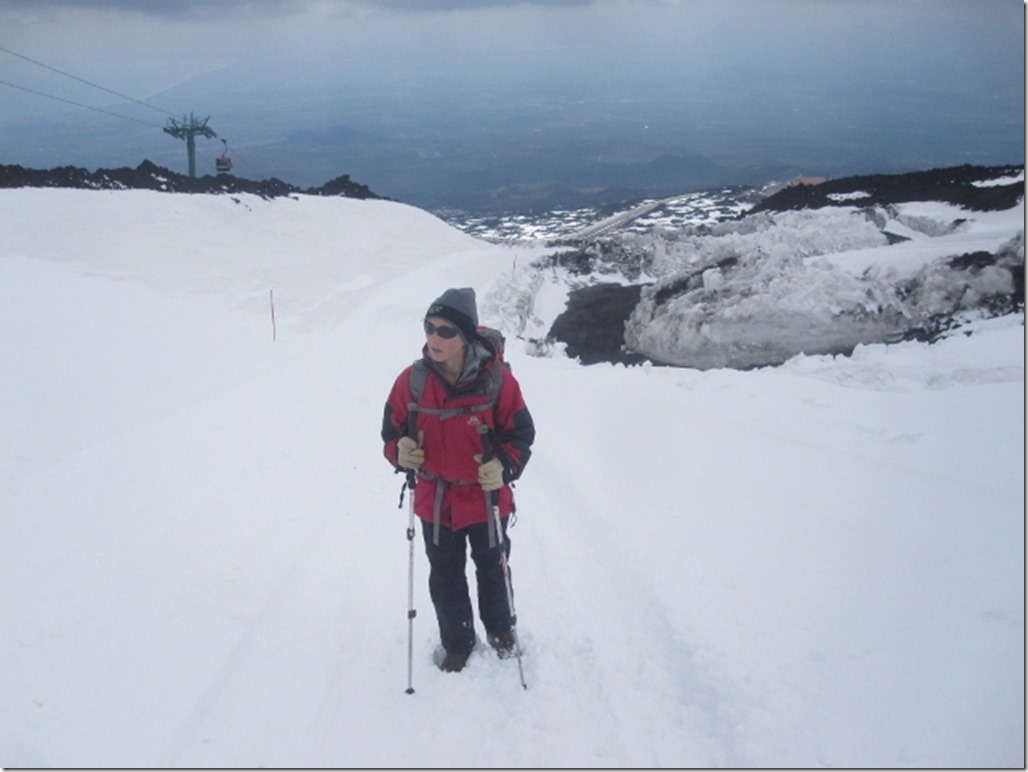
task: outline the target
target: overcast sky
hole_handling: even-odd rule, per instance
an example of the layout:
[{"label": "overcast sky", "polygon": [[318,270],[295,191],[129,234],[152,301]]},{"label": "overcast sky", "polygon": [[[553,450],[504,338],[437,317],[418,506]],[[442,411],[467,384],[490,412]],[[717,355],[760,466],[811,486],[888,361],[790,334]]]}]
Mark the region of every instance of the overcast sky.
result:
[{"label": "overcast sky", "polygon": [[[549,2],[409,0],[0,0],[0,47],[173,113],[211,114],[236,137],[291,119],[307,128],[357,120],[339,115],[345,105],[377,103],[383,125],[413,113],[415,104],[443,105],[462,115],[535,92],[548,100],[628,100],[659,95],[669,110],[687,105],[709,123],[719,115],[727,125],[752,121],[755,131],[783,133],[792,119],[822,121],[827,132],[867,123],[869,115],[942,134],[951,130],[939,108],[967,135],[971,120],[983,121],[1010,138],[1001,153],[1023,146],[1024,84],[1024,4],[1019,0],[555,0]],[[0,114],[0,162],[12,163],[10,121],[69,109],[67,105],[16,87],[104,108],[118,102],[112,95],[0,50],[0,82]],[[140,107],[131,114],[162,125],[168,115]],[[934,109],[922,119],[917,111],[930,102]],[[653,102],[654,123],[663,108]]]},{"label": "overcast sky", "polygon": [[[646,83],[666,84],[671,98],[708,89],[757,90],[835,87],[886,77],[955,96],[991,91],[999,98],[1023,102],[1024,7],[1020,0],[573,0],[549,2],[403,0],[0,0],[0,46],[140,99],[186,77],[233,64],[252,67],[263,77],[274,71],[282,78],[334,83],[352,76],[393,84],[411,80],[443,91],[455,80],[565,84],[569,90],[601,91]],[[103,94],[0,51],[0,79],[68,98],[106,101]],[[7,111],[48,107],[40,97],[14,99],[9,86],[3,93]],[[166,106],[175,113],[189,108],[180,104]]]}]

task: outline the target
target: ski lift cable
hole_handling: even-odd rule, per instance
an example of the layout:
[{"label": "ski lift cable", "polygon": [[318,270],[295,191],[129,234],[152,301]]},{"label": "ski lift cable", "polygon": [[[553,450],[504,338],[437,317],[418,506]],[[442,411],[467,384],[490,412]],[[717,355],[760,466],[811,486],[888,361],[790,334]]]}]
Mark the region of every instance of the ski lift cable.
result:
[{"label": "ski lift cable", "polygon": [[[166,115],[174,119],[176,115],[164,109],[110,89],[44,63],[0,45],[1,51],[90,86],[98,89],[122,99],[138,104]],[[164,128],[156,124],[150,122],[61,97],[4,80],[0,80],[0,84],[77,107],[90,110],[111,116],[157,128]],[[225,150],[227,154],[227,143]]]},{"label": "ski lift cable", "polygon": [[[0,45],[0,50],[34,64],[118,97],[135,103],[170,116],[174,117],[174,114],[164,109],[112,90],[39,61],[11,50]],[[23,90],[30,91],[30,89],[24,89]]]},{"label": "ski lift cable", "polygon": [[161,126],[150,122],[117,113],[100,108],[84,104],[49,94],[0,79],[0,85],[4,85],[27,92],[75,106],[131,121],[152,127],[161,128]]}]

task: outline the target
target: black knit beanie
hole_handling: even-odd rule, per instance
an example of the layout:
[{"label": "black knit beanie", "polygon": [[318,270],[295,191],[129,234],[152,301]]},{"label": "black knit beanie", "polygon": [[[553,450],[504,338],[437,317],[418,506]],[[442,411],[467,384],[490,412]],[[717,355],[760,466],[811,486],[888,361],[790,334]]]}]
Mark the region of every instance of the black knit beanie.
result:
[{"label": "black knit beanie", "polygon": [[430,305],[425,317],[438,317],[448,320],[456,326],[467,343],[475,339],[478,320],[475,292],[473,288],[452,288],[448,289]]}]

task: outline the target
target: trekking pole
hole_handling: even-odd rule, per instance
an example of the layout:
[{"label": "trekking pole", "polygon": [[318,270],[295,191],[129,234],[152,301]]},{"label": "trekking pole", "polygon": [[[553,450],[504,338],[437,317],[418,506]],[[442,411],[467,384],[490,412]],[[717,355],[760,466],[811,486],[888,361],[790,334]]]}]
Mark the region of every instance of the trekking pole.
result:
[{"label": "trekking pole", "polygon": [[408,673],[408,682],[406,693],[412,695],[415,691],[412,684],[413,656],[413,622],[416,615],[413,598],[414,588],[413,578],[414,562],[414,539],[415,531],[414,524],[415,520],[414,507],[414,472],[408,471],[406,486],[410,489],[409,504],[409,520],[406,535],[409,545],[408,588],[408,609],[407,613],[408,625],[407,669]]},{"label": "trekking pole", "polygon": [[[514,639],[515,653],[518,665],[520,682],[523,689],[528,689],[524,674],[521,648],[516,629],[517,616],[514,604],[512,586],[506,552],[503,532],[500,520],[497,491],[488,491],[486,497],[487,519],[489,523],[489,527],[495,529],[495,535],[496,541],[499,546],[499,559],[504,579],[509,611],[511,619],[511,632]],[[488,427],[482,425],[478,429],[482,442],[482,461],[486,462],[493,457],[492,449],[488,435]]]},{"label": "trekking pole", "polygon": [[[413,682],[413,622],[416,615],[413,596],[414,590],[413,578],[414,564],[415,510],[414,504],[416,481],[416,473],[414,469],[407,469],[405,487],[409,489],[409,519],[406,535],[409,545],[408,578],[408,646],[407,657],[408,683],[406,691],[407,695],[414,694]],[[416,431],[416,416],[417,404],[410,404],[407,419],[407,435],[416,440],[420,448],[423,441],[423,432]],[[400,506],[402,509],[403,488],[401,488]]]}]

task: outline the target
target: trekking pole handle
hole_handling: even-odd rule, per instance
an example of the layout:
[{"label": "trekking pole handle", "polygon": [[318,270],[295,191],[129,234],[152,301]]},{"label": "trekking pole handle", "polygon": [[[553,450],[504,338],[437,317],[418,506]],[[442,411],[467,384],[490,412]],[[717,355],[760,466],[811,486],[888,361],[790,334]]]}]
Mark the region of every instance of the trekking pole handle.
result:
[{"label": "trekking pole handle", "polygon": [[484,425],[479,425],[477,429],[481,439],[482,447],[482,461],[485,462],[491,460],[494,456],[493,447],[489,435],[490,430],[488,426]]},{"label": "trekking pole handle", "polygon": [[[489,427],[485,425],[480,425],[477,429],[481,439],[482,447],[482,451],[481,455],[483,463],[487,462],[496,457]],[[486,493],[487,506],[491,510],[499,505],[499,492],[494,490]]]},{"label": "trekking pole handle", "polygon": [[[410,406],[411,410],[408,415],[406,436],[415,441],[419,448],[423,446],[424,440],[424,430],[416,430],[416,423],[414,419],[414,410],[417,406],[412,403]],[[409,468],[406,472],[407,487],[413,492],[416,484],[416,470]]]}]

